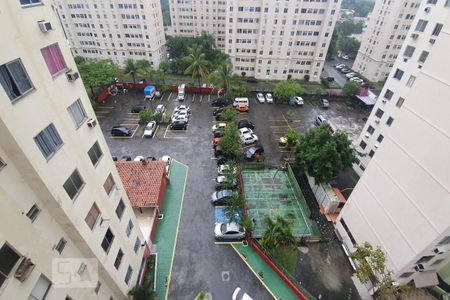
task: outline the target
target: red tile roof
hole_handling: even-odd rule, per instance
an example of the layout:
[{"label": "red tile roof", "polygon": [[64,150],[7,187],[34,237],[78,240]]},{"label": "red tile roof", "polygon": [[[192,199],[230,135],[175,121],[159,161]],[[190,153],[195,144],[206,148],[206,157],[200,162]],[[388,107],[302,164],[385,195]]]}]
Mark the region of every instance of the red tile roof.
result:
[{"label": "red tile roof", "polygon": [[138,161],[116,161],[116,166],[121,179],[132,206],[133,207],[147,207],[154,206],[159,204],[159,196],[161,195],[160,190],[165,187],[163,180],[165,180],[165,167],[163,161],[148,161],[145,163]]}]

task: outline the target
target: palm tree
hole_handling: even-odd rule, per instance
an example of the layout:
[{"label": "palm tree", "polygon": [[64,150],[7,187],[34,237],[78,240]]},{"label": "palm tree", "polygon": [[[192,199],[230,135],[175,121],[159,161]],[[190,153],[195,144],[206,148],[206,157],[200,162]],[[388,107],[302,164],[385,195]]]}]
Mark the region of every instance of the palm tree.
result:
[{"label": "palm tree", "polygon": [[207,67],[209,63],[205,58],[205,54],[201,52],[202,50],[201,46],[196,45],[196,46],[188,48],[189,55],[183,58],[185,62],[189,64],[185,71],[186,74],[191,74],[193,78],[197,78],[199,87],[200,87],[200,80],[206,78],[209,72]]},{"label": "palm tree", "polygon": [[138,69],[136,63],[133,59],[126,59],[124,63],[125,63],[125,66],[124,71],[125,75],[131,75],[133,79],[133,83],[135,83],[135,77],[137,69]]},{"label": "palm tree", "polygon": [[262,245],[270,252],[281,246],[294,246],[296,242],[293,235],[292,224],[282,217],[278,215],[275,221],[268,217],[265,219],[266,227],[262,239]]},{"label": "palm tree", "polygon": [[151,76],[152,70],[150,66],[150,62],[147,60],[139,60],[135,62],[136,68],[136,69],[135,73],[138,77],[147,79]]},{"label": "palm tree", "polygon": [[231,85],[232,73],[232,66],[231,64],[227,62],[223,62],[218,68],[217,70],[221,83],[221,87],[225,89],[226,89]]}]

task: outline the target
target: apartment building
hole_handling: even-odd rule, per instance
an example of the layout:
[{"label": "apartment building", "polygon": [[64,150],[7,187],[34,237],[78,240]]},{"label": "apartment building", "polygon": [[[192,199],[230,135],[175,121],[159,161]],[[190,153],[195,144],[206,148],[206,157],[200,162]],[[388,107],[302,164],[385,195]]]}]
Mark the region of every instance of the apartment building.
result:
[{"label": "apartment building", "polygon": [[373,82],[384,81],[388,76],[392,67],[407,36],[420,4],[420,0],[410,1],[376,0],[368,25],[364,32],[359,50],[352,69],[364,76],[369,80]]},{"label": "apartment building", "polygon": [[[286,79],[289,75],[293,78],[303,79],[306,75],[310,76],[310,80],[319,82],[326,55],[340,7],[341,0],[302,1],[293,1],[283,0],[279,1],[247,0],[210,1],[202,0],[192,1],[188,0],[171,0],[171,17],[174,34],[196,36],[204,31],[215,35],[218,48],[223,50],[229,55],[234,69],[234,73],[260,79]],[[220,6],[214,10],[208,9],[200,11],[198,7],[204,4]],[[195,21],[184,21],[192,15]],[[220,35],[214,34],[214,29],[222,31]],[[205,25],[208,28],[213,28],[212,32],[204,29]]]},{"label": "apartment building", "polygon": [[126,299],[128,291],[138,282],[146,249],[142,244],[143,237],[99,126],[82,82],[78,77],[76,66],[51,3],[44,0],[4,0],[0,4],[3,45],[0,49],[0,222],[0,299]]},{"label": "apartment building", "polygon": [[364,172],[338,218],[336,229],[346,248],[353,252],[353,244],[368,241],[373,245],[380,246],[386,253],[389,267],[393,272],[394,279],[403,284],[413,280],[417,287],[429,286],[436,283],[436,272],[450,262],[450,178],[447,173],[450,166],[450,124],[448,114],[450,107],[448,96],[450,92],[450,75],[444,66],[450,65],[450,0],[430,0],[421,2],[418,12],[388,79],[362,133],[359,144],[359,150],[369,155],[362,158],[359,166]]},{"label": "apartment building", "polygon": [[95,1],[85,0],[53,0],[74,56],[81,56],[87,58],[110,59],[117,64],[122,65],[125,59],[142,60],[148,60],[153,68],[157,68],[160,62],[166,59],[164,28],[162,18],[161,5],[159,0],[99,0]]}]

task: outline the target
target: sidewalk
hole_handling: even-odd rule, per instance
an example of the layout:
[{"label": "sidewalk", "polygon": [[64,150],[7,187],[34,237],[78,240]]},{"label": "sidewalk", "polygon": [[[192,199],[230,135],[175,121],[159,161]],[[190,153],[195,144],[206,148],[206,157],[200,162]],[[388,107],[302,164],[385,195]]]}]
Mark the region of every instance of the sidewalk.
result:
[{"label": "sidewalk", "polygon": [[[294,293],[278,276],[250,246],[245,247],[241,244],[233,244],[232,247],[238,254],[257,277],[274,298],[275,299],[281,299],[285,300],[298,299],[298,298]],[[263,273],[263,279],[257,274],[261,272]]]},{"label": "sidewalk", "polygon": [[172,267],[174,252],[176,245],[176,241],[178,230],[178,226],[182,208],[185,184],[188,170],[188,167],[182,164],[177,161],[173,160],[169,171],[170,179],[170,183],[168,183],[164,198],[163,206],[161,212],[165,217],[158,221],[157,229],[153,245],[156,249],[157,254],[156,287],[156,292],[159,300],[163,300],[167,298],[167,293],[169,286],[170,275]]}]

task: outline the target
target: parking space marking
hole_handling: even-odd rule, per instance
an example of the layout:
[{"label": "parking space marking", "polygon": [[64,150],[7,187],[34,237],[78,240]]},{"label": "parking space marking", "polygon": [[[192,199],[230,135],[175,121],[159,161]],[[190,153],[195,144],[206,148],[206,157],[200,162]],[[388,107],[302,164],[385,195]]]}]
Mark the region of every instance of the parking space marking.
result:
[{"label": "parking space marking", "polygon": [[201,103],[203,99],[203,95],[200,95],[200,103]]},{"label": "parking space marking", "polygon": [[208,95],[208,101],[209,103],[211,99],[211,95]]},{"label": "parking space marking", "polygon": [[195,98],[196,94],[193,94],[192,101],[193,104],[195,102]]},{"label": "parking space marking", "polygon": [[229,242],[219,242],[215,241],[215,244],[218,245],[225,245],[238,244],[242,244],[242,243],[241,241]]},{"label": "parking space marking", "polygon": [[189,137],[185,136],[170,136],[171,134],[175,134],[182,133],[183,135],[187,134],[187,130],[176,130],[174,131],[169,129],[169,126],[167,126],[167,127],[164,134],[163,138],[166,139],[185,139]]},{"label": "parking space marking", "polygon": [[[211,160],[217,160],[217,158],[215,157],[211,157]],[[214,178],[213,180],[215,180]]]}]

